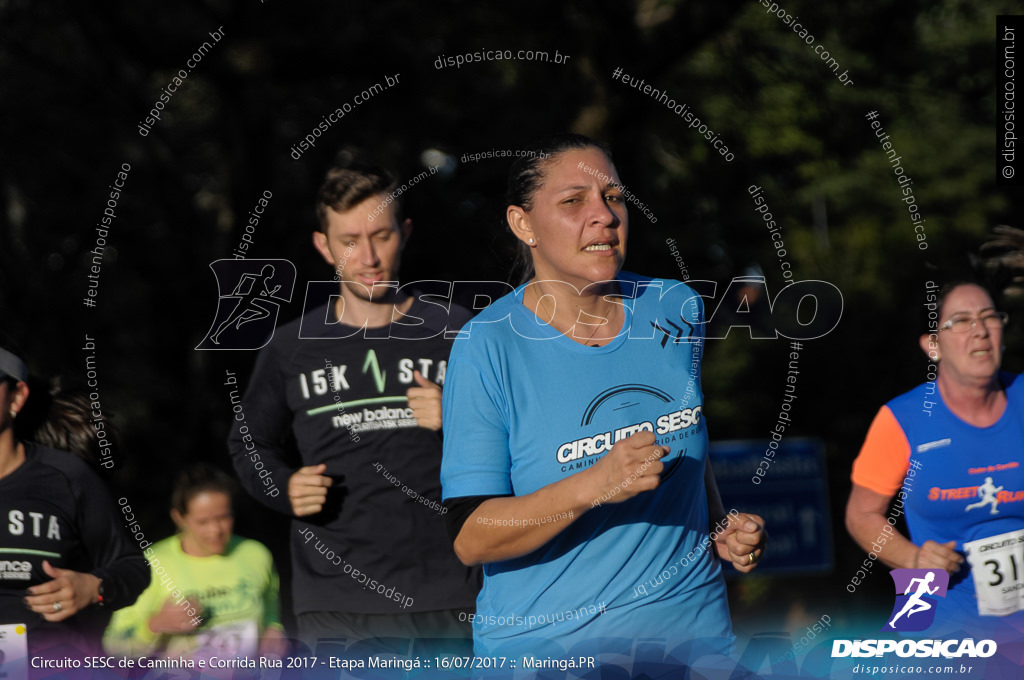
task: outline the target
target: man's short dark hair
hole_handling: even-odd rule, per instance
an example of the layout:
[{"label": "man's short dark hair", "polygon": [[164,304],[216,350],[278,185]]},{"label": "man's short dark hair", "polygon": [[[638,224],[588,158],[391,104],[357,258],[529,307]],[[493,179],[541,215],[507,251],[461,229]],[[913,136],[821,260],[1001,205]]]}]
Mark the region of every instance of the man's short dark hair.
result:
[{"label": "man's short dark hair", "polygon": [[[324,182],[318,192],[316,206],[319,230],[326,234],[328,223],[327,209],[340,213],[346,212],[370,197],[392,192],[396,185],[395,175],[382,167],[366,164],[353,164],[346,167],[333,167],[327,171]],[[397,212],[398,206],[397,199],[394,204]]]}]

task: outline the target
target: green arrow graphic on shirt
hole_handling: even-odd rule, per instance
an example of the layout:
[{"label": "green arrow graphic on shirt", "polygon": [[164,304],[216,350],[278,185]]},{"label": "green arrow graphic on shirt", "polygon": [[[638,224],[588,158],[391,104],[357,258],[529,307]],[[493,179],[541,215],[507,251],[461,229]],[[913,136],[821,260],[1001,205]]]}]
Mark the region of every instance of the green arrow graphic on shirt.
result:
[{"label": "green arrow graphic on shirt", "polygon": [[385,389],[385,383],[386,373],[380,370],[375,350],[370,349],[367,353],[363,366],[362,371],[365,375],[368,369],[372,369],[373,373],[373,377],[379,393],[383,393]]}]

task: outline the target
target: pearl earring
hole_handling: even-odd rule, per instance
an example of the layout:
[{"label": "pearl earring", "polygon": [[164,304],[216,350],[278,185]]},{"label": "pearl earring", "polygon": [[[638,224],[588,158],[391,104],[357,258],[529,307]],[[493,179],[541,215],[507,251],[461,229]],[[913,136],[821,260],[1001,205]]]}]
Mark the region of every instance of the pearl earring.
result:
[{"label": "pearl earring", "polygon": [[528,243],[532,245],[533,243],[534,245],[535,241],[533,238],[529,238]]}]

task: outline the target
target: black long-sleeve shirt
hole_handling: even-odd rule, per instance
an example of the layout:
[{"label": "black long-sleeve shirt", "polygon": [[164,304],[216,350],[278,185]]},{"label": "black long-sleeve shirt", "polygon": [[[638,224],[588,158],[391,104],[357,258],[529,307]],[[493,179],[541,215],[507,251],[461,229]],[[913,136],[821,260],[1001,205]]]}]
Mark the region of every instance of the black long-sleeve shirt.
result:
[{"label": "black long-sleeve shirt", "polygon": [[379,328],[358,329],[333,322],[333,311],[323,304],[305,316],[277,329],[271,342],[260,353],[239,410],[237,392],[229,393],[236,412],[228,442],[235,468],[248,492],[272,509],[292,516],[287,493],[288,480],[299,466],[289,462],[285,442],[291,429],[304,466],[326,463],[325,474],[333,479],[324,509],[315,516],[292,519],[291,528],[294,603],[297,612],[330,611],[379,614],[473,607],[479,584],[479,570],[464,567],[455,556],[445,528],[440,485],[441,433],[417,426],[405,395],[409,388],[417,386],[412,373],[418,369],[427,379],[442,385],[452,340],[444,332],[457,330],[470,317],[466,310],[416,298],[402,322]]},{"label": "black long-sleeve shirt", "polygon": [[[30,654],[58,648],[61,654],[69,653],[68,646],[82,653],[94,653],[99,650],[99,641],[113,610],[133,603],[150,582],[150,570],[139,547],[124,529],[125,519],[101,478],[83,461],[74,455],[25,441],[26,461],[0,481],[0,624],[25,624]],[[92,574],[102,579],[104,606],[91,605],[62,622],[51,623],[27,608],[23,601],[27,588],[52,580],[43,570],[44,559],[54,567]]]}]

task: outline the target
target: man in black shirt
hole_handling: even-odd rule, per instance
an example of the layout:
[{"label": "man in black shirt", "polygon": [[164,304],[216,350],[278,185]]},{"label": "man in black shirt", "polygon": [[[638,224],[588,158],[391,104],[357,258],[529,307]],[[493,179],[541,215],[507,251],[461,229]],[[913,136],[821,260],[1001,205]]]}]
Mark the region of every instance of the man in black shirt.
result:
[{"label": "man in black shirt", "polygon": [[[408,646],[408,639],[447,638],[457,642],[446,649],[470,654],[468,621],[479,586],[479,571],[462,566],[454,555],[445,527],[439,478],[441,455],[441,390],[452,340],[445,337],[470,318],[466,310],[396,284],[401,255],[413,223],[400,217],[391,173],[375,167],[330,169],[317,201],[319,230],[312,235],[315,248],[334,269],[336,284],[324,284],[326,303],[276,331],[271,342],[260,353],[242,403],[245,424],[236,421],[227,441],[235,467],[250,494],[272,509],[292,516],[291,539],[294,602],[300,637],[313,648],[321,637],[365,642],[362,650],[428,656],[421,645]],[[291,428],[303,465],[297,468],[288,462],[284,443]],[[271,485],[287,480],[287,495],[268,492]]]}]

